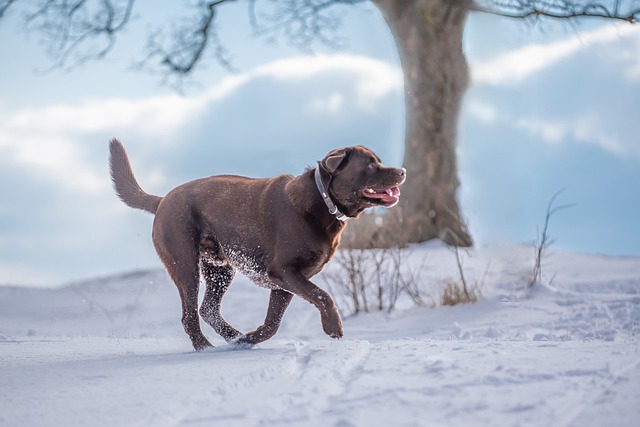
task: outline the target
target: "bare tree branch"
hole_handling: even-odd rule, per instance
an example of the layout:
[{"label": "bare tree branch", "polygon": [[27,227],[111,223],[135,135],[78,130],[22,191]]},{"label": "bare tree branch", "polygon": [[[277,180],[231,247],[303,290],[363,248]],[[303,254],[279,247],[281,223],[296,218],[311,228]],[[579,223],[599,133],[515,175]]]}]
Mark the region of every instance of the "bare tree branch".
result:
[{"label": "bare tree branch", "polygon": [[151,37],[147,45],[148,54],[143,64],[157,58],[160,66],[169,74],[184,75],[189,74],[201,60],[204,53],[210,44],[213,46],[214,56],[221,65],[230,70],[234,69],[227,52],[222,43],[214,24],[218,6],[224,3],[234,2],[237,0],[219,0],[215,1],[199,1],[195,7],[197,11],[197,16],[183,21],[181,25],[175,30],[172,36],[169,48],[165,48],[162,41],[157,40],[163,36],[160,32]]},{"label": "bare tree branch", "polygon": [[[56,62],[52,68],[64,66],[68,61],[70,55],[75,54],[77,63],[104,58],[114,45],[117,35],[126,25],[130,20],[135,0],[93,0],[59,1],[47,0],[36,11],[28,15],[26,19],[27,28],[39,31],[49,47],[49,54],[57,58]],[[80,51],[81,46],[87,47],[84,51]]]},{"label": "bare tree branch", "polygon": [[[91,60],[104,58],[112,49],[118,36],[130,21],[135,0],[39,0],[26,18],[26,29],[38,32],[49,53],[56,60],[51,68],[71,66]],[[338,48],[344,46],[344,41],[335,35],[341,24],[342,12],[339,6],[352,6],[367,0],[276,0],[268,1],[246,0],[248,19],[256,35],[273,40],[283,38],[298,49],[312,53],[315,43]],[[234,70],[230,56],[217,30],[216,20],[220,5],[238,0],[218,0],[214,1],[196,0],[193,5],[194,14],[176,25],[171,35],[159,30],[150,35],[146,48],[146,55],[140,64],[162,72],[167,76],[187,76],[203,62],[206,52],[211,52],[216,61],[229,70]],[[640,0],[442,0],[451,2],[452,6],[508,17],[533,20],[543,17],[574,21],[583,17],[599,17],[635,23],[640,19]],[[9,8],[20,4],[30,7],[30,2],[14,0],[0,0],[0,21]],[[386,0],[371,0],[379,6]]]},{"label": "bare tree branch", "polygon": [[468,7],[472,10],[506,17],[524,19],[536,19],[542,17],[566,20],[589,17],[613,19],[634,23],[640,19],[640,1],[635,0],[518,0],[476,0]]},{"label": "bare tree branch", "polygon": [[306,51],[312,51],[312,44],[317,41],[326,46],[337,48],[344,46],[344,41],[335,36],[336,30],[341,26],[341,19],[338,13],[330,9],[337,5],[344,5],[349,6],[361,3],[367,0],[313,0],[309,1],[287,0],[281,0],[270,11],[264,12],[262,16],[267,25],[259,25],[258,18],[255,8],[255,0],[252,0],[250,8],[251,24],[258,35],[270,37],[274,39],[282,35],[296,48]]},{"label": "bare tree branch", "polygon": [[16,0],[1,0],[0,3],[0,19],[3,17],[7,10]]},{"label": "bare tree branch", "polygon": [[[295,46],[302,50],[311,51],[311,45],[316,41],[326,45],[337,47],[341,44],[334,36],[336,30],[340,25],[340,17],[328,10],[335,5],[353,5],[367,0],[318,0],[308,1],[284,0],[272,2],[258,10],[258,0],[249,0],[246,5],[249,21],[256,35],[268,38],[276,38],[282,34]],[[219,5],[237,0],[219,0],[207,2],[200,0],[196,6],[196,17],[184,20],[169,38],[169,43],[165,42],[165,35],[159,31],[150,37],[147,46],[147,55],[140,65],[145,66],[155,60],[167,77],[173,76],[179,79],[189,74],[201,63],[204,52],[208,49],[212,49],[217,62],[229,70],[236,71],[216,29],[215,20]],[[267,22],[264,27],[260,22]]]}]

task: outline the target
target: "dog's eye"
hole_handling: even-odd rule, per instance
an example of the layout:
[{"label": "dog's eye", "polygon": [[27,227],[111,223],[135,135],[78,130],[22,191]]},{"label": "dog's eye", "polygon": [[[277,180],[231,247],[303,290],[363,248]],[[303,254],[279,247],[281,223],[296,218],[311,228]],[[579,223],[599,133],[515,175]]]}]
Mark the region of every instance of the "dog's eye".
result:
[{"label": "dog's eye", "polygon": [[374,162],[372,162],[368,164],[368,168],[371,169],[375,169],[376,167],[376,163]]}]

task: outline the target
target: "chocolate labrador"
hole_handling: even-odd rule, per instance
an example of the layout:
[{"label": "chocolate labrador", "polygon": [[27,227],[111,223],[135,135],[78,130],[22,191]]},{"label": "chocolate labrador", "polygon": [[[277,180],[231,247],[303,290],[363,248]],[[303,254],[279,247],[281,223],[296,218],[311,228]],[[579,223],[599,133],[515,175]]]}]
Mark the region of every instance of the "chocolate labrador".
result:
[{"label": "chocolate labrador", "polygon": [[[320,312],[323,331],[333,338],[341,338],[343,334],[342,324],[334,302],[330,295],[311,282],[310,278],[319,272],[335,252],[347,219],[357,217],[366,208],[379,206],[392,207],[398,203],[400,192],[398,187],[406,180],[406,170],[399,168],[385,167],[372,151],[362,146],[347,147],[331,151],[315,168],[308,169],[300,176],[280,175],[272,178],[256,179],[239,176],[221,175],[195,180],[176,187],[163,197],[148,194],[141,189],[134,176],[124,146],[114,138],[110,143],[110,173],[118,196],[128,206],[154,213],[153,242],[159,256],[178,289],[182,303],[182,323],[196,351],[212,346],[201,330],[198,313],[198,293],[200,276],[205,280],[206,290],[199,312],[203,319],[227,341],[251,345],[267,340],[277,332],[283,315],[294,294],[313,304]],[[243,334],[226,322],[220,314],[221,301],[237,269],[257,284],[270,289],[270,300],[264,323],[253,331]]]}]

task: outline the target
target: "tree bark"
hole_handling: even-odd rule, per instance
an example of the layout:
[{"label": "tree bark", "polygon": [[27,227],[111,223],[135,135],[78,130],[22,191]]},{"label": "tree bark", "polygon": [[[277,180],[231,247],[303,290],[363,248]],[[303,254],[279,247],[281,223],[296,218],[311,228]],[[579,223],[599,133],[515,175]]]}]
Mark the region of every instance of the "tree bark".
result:
[{"label": "tree bark", "polygon": [[472,240],[461,216],[456,194],[459,185],[456,156],[457,123],[463,95],[468,84],[468,67],[462,51],[462,36],[468,12],[469,0],[373,0],[389,26],[396,42],[404,74],[406,115],[406,127],[404,165],[408,172],[407,181],[403,186],[401,201],[404,240],[408,242],[420,242],[435,238],[456,246],[471,246]]}]

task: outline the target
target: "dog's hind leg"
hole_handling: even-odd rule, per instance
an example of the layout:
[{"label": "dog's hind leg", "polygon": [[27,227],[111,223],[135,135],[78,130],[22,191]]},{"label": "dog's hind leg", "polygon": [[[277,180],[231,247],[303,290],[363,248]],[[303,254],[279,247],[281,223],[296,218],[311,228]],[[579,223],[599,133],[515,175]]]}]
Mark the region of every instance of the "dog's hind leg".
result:
[{"label": "dog's hind leg", "polygon": [[200,308],[200,314],[205,321],[221,336],[227,341],[231,341],[241,335],[241,333],[224,320],[220,312],[222,298],[228,289],[235,274],[234,268],[224,262],[224,258],[220,256],[211,257],[201,256],[201,267],[202,275],[206,283],[206,290],[203,301]]},{"label": "dog's hind leg", "polygon": [[164,264],[169,275],[177,287],[182,302],[182,323],[185,331],[189,337],[195,350],[200,351],[212,345],[203,334],[200,327],[198,312],[199,264],[198,248],[192,242],[189,224],[165,221],[161,226],[154,225],[153,239],[157,252]]},{"label": "dog's hind leg", "polygon": [[183,263],[175,263],[167,267],[170,276],[177,285],[182,304],[182,323],[185,331],[189,337],[195,350],[200,351],[212,345],[203,334],[200,327],[198,312],[198,285],[199,279],[197,261],[187,266]]},{"label": "dog's hind leg", "polygon": [[264,323],[255,330],[248,333],[237,340],[238,343],[245,344],[256,344],[264,341],[274,336],[279,328],[284,313],[292,299],[293,294],[287,291],[280,289],[272,289],[270,295],[270,299],[267,314]]}]

